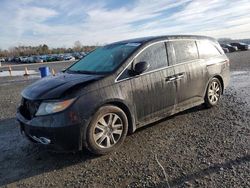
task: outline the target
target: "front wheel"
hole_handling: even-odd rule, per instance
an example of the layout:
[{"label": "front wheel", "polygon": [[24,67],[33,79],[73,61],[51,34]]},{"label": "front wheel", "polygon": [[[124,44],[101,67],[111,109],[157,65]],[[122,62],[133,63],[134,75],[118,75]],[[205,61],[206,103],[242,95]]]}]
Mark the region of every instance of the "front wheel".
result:
[{"label": "front wheel", "polygon": [[128,122],[126,114],[119,108],[115,106],[110,105],[106,105],[106,106],[101,107],[95,114],[92,119],[92,120],[87,128],[87,147],[89,151],[95,154],[101,155],[102,154],[106,154],[118,148],[123,142],[127,134],[128,128]]},{"label": "front wheel", "polygon": [[209,83],[207,89],[205,97],[205,103],[206,107],[208,107],[209,108],[214,106],[217,105],[220,99],[222,92],[222,88],[221,83],[217,78],[213,78]]}]

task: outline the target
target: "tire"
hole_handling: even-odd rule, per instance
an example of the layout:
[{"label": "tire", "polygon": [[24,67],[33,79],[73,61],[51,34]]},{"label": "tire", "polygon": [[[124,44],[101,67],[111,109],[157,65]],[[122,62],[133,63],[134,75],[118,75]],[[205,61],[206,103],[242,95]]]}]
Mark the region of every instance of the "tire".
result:
[{"label": "tire", "polygon": [[99,155],[103,155],[111,152],[115,150],[121,146],[124,141],[128,131],[128,120],[126,114],[119,108],[115,106],[111,105],[106,105],[102,107],[94,114],[94,115],[86,131],[87,135],[86,136],[86,140],[87,148],[91,153]]},{"label": "tire", "polygon": [[221,83],[218,78],[213,78],[209,83],[206,91],[205,100],[204,98],[205,102],[205,106],[208,108],[210,108],[217,105],[219,102],[222,92],[222,87]]}]

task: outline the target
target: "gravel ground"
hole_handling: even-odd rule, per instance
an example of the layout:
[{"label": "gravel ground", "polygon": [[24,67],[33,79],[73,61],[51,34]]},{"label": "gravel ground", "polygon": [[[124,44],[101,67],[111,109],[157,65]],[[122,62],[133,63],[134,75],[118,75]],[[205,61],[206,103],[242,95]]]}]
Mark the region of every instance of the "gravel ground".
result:
[{"label": "gravel ground", "polygon": [[227,55],[230,57],[232,74],[230,86],[226,89],[219,106],[211,109],[206,109],[202,106],[196,107],[140,129],[126,139],[122,147],[117,151],[108,155],[99,157],[92,156],[88,152],[66,153],[56,153],[30,143],[20,135],[14,116],[16,107],[20,99],[20,91],[33,80],[14,82],[0,83],[0,119],[0,136],[1,140],[0,151],[0,186],[13,187],[61,187],[65,186],[72,187],[250,187],[250,115],[250,52],[238,52]]},{"label": "gravel ground", "polygon": [[240,51],[238,52],[232,53],[228,53],[227,56],[229,57],[231,65],[231,70],[234,71],[244,71],[248,70],[249,72],[250,68],[250,51]]}]

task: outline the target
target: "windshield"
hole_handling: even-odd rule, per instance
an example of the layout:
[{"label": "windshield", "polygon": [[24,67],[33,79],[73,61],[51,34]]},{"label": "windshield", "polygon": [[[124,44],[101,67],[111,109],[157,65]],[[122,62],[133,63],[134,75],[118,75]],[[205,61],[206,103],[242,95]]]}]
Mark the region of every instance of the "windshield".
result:
[{"label": "windshield", "polygon": [[113,44],[107,45],[103,47],[98,48],[86,56],[75,64],[72,65],[67,71],[80,73],[93,74],[102,74],[109,73],[115,70],[139,45],[140,47],[140,43],[115,43],[117,44]]}]

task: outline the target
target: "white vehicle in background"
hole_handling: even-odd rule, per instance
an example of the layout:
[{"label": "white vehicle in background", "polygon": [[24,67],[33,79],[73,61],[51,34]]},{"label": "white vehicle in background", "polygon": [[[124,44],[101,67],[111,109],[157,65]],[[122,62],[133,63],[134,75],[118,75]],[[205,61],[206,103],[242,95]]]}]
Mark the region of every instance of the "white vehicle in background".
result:
[{"label": "white vehicle in background", "polygon": [[27,58],[27,63],[33,63],[34,61],[34,57],[32,56],[28,57]]},{"label": "white vehicle in background", "polygon": [[42,63],[43,61],[43,59],[39,56],[34,56],[33,58],[33,62],[36,63]]},{"label": "white vehicle in background", "polygon": [[74,61],[75,59],[76,58],[71,55],[65,55],[64,58],[65,61]]},{"label": "white vehicle in background", "polygon": [[20,57],[20,62],[23,63],[27,63],[28,62],[28,58],[24,56],[22,57]]},{"label": "white vehicle in background", "polygon": [[0,62],[5,62],[5,59],[4,58],[0,58]]},{"label": "white vehicle in background", "polygon": [[14,59],[14,57],[8,57],[7,60],[8,62],[12,62]]}]

